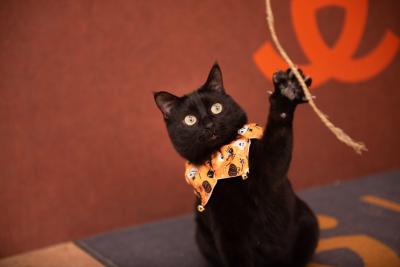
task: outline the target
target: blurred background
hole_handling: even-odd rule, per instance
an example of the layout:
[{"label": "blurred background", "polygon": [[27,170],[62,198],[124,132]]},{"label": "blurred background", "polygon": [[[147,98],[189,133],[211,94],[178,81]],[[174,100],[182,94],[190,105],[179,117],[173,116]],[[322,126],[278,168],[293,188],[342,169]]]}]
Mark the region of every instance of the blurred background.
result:
[{"label": "blurred background", "polygon": [[[160,113],[153,101],[152,91],[165,90],[181,95],[195,89],[204,82],[212,64],[218,60],[223,72],[226,89],[248,113],[249,120],[264,125],[269,107],[267,90],[272,88],[270,77],[273,71],[285,67],[272,45],[265,19],[265,3],[261,0],[241,1],[237,0],[167,1],[144,0],[130,1],[93,1],[89,0],[59,1],[3,1],[0,7],[0,257],[127,226],[136,225],[191,212],[194,195],[183,178],[184,164],[171,145]],[[306,105],[299,108],[295,122],[295,147],[289,176],[297,190],[349,180],[365,175],[399,169],[400,128],[399,49],[400,22],[398,14],[400,2],[395,0],[371,1],[295,1],[272,1],[278,36],[292,59],[314,78],[313,94],[317,95],[317,103],[330,119],[354,138],[365,142],[369,151],[360,156],[337,140]]]}]

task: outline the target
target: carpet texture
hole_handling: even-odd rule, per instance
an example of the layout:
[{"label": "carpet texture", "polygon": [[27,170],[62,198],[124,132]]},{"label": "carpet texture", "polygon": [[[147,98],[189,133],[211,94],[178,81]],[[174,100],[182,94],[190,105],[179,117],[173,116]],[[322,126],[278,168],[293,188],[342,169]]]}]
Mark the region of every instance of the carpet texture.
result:
[{"label": "carpet texture", "polygon": [[[312,208],[318,215],[321,231],[321,237],[315,258],[309,267],[348,266],[357,267],[372,266],[399,267],[400,239],[400,172],[393,172],[368,177],[341,184],[311,189],[298,193]],[[174,267],[178,266],[203,267],[207,266],[198,251],[194,239],[194,223],[192,215],[182,217],[136,227],[118,230],[76,241],[75,243],[105,265],[111,267]]]}]

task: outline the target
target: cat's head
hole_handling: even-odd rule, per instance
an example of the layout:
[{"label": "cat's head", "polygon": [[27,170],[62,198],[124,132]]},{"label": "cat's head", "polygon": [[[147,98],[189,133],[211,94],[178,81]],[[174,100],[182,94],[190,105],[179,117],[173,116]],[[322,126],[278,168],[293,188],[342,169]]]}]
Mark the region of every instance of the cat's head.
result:
[{"label": "cat's head", "polygon": [[221,146],[230,142],[235,138],[240,128],[247,123],[247,116],[240,106],[226,93],[223,84],[222,73],[220,68],[216,62],[211,69],[205,84],[195,91],[181,97],[176,96],[170,93],[163,91],[154,93],[155,102],[163,115],[171,141],[179,154],[190,162],[199,164],[208,159],[212,152],[218,150]]}]

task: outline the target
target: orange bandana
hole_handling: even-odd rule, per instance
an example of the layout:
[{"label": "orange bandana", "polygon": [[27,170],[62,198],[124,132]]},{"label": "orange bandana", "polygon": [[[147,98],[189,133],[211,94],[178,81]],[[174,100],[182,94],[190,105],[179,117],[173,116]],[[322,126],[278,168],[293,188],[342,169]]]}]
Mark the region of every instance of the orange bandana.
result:
[{"label": "orange bandana", "polygon": [[211,155],[210,159],[201,165],[196,165],[186,161],[185,172],[185,176],[187,183],[193,187],[197,196],[201,198],[201,205],[198,205],[198,209],[201,213],[209,200],[218,180],[242,176],[243,179],[247,179],[249,171],[249,165],[248,161],[251,139],[260,139],[263,133],[263,129],[255,123],[244,125],[240,130],[239,128],[237,138],[229,144],[223,146]]}]

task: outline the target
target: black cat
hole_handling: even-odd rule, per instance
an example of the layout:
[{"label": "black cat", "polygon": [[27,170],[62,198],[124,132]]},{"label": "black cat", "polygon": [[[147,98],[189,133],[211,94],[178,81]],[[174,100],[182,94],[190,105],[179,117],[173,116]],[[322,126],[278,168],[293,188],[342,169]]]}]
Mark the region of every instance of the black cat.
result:
[{"label": "black cat", "polygon": [[[298,104],[306,102],[304,94],[292,71],[279,71],[273,75],[274,91],[270,98],[270,110],[263,137],[252,141],[249,158],[250,173],[248,179],[244,180],[240,177],[219,181],[204,212],[195,211],[197,224],[196,239],[201,252],[213,266],[305,266],[314,253],[319,237],[319,230],[316,218],[310,208],[296,196],[287,177],[287,173],[291,160],[293,137],[293,119],[295,110]],[[234,140],[238,131],[247,121],[247,116],[237,103],[225,92],[220,68],[216,63],[212,68],[205,84],[192,93],[179,97],[166,92],[158,92],[154,94],[156,104],[163,113],[169,135],[175,148],[180,155],[192,163],[200,164],[207,160],[211,154],[222,146]],[[213,112],[216,103],[220,108],[219,113]],[[311,85],[311,78],[306,78],[307,87]]]}]

